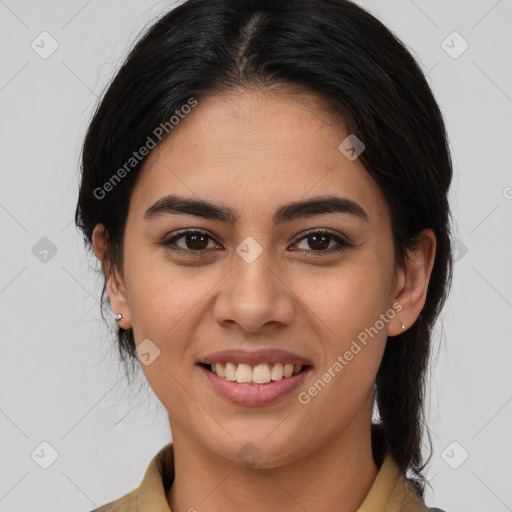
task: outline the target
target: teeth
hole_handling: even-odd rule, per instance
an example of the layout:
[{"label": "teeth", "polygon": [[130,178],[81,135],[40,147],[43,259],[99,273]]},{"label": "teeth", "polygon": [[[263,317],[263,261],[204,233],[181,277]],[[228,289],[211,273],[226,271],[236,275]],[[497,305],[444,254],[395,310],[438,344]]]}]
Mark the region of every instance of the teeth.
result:
[{"label": "teeth", "polygon": [[281,380],[283,377],[283,367],[281,363],[277,363],[273,365],[273,366],[271,374],[271,377],[273,381]]},{"label": "teeth", "polygon": [[225,372],[223,367],[222,364],[218,363],[215,363],[215,367],[214,372],[221,377],[225,377]]},{"label": "teeth", "polygon": [[225,370],[225,378],[229,381],[235,381],[236,379],[236,366],[232,363],[228,362],[226,365]]},{"label": "teeth", "polygon": [[288,378],[299,373],[303,369],[302,365],[285,364],[284,366],[280,363],[276,363],[270,366],[264,363],[253,366],[242,363],[238,364],[230,362],[225,364],[219,363],[215,363],[211,365],[211,371],[221,377],[230,381],[234,381],[241,383],[265,384],[273,381],[277,381],[283,378]]},{"label": "teeth", "polygon": [[246,383],[251,382],[252,378],[252,370],[250,365],[244,364],[239,364],[235,374],[236,380],[237,382],[242,383]]},{"label": "teeth", "polygon": [[271,373],[268,364],[260,364],[256,365],[252,371],[252,382],[259,384],[263,384],[267,383],[271,381]]}]

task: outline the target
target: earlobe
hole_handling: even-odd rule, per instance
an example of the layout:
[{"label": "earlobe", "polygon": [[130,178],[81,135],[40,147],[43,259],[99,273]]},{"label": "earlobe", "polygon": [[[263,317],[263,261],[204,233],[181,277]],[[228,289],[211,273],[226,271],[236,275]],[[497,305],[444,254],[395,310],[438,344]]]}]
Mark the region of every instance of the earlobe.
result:
[{"label": "earlobe", "polygon": [[92,237],[92,241],[95,254],[101,262],[106,279],[106,283],[113,315],[119,328],[127,329],[131,328],[131,318],[127,298],[125,284],[117,269],[113,268],[109,265],[107,257],[108,251],[108,242],[105,228],[101,223],[95,226]]},{"label": "earlobe", "polygon": [[[428,228],[422,231],[419,236],[416,251],[409,251],[405,269],[400,272],[397,281],[398,292],[395,296],[394,300],[401,304],[402,308],[395,318],[395,323],[390,322],[390,327],[388,332],[388,336],[395,336],[403,332],[409,327],[415,323],[425,304],[429,282],[435,259],[436,245],[436,238],[432,229]],[[403,324],[406,328],[401,328]]]}]

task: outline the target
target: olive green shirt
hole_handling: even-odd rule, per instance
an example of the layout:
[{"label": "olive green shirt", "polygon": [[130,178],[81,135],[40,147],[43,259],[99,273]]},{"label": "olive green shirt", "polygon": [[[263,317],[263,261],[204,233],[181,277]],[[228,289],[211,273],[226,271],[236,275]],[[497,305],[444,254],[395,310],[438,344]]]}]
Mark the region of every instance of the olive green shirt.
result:
[{"label": "olive green shirt", "polygon": [[[169,507],[166,496],[174,480],[174,449],[173,444],[169,443],[160,450],[151,461],[139,487],[118,499],[92,511],[93,512],[172,512]],[[363,503],[357,512],[428,512],[429,510],[422,499],[416,492],[409,481],[400,474],[398,467],[391,456],[386,454],[372,486]]]}]

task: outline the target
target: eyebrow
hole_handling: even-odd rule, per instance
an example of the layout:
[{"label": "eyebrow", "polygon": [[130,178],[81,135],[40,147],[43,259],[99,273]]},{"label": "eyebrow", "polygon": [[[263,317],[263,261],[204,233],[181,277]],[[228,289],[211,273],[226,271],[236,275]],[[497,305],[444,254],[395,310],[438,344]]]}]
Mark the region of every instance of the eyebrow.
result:
[{"label": "eyebrow", "polygon": [[[286,203],[278,208],[274,214],[272,220],[275,225],[286,223],[297,219],[332,213],[348,214],[369,224],[369,218],[365,210],[356,202],[349,199],[335,196],[323,196],[302,201]],[[239,219],[235,211],[228,207],[218,205],[202,199],[192,199],[170,194],[161,198],[146,210],[143,218],[148,221],[167,214],[186,214],[208,219],[216,220],[233,225],[237,223]]]}]

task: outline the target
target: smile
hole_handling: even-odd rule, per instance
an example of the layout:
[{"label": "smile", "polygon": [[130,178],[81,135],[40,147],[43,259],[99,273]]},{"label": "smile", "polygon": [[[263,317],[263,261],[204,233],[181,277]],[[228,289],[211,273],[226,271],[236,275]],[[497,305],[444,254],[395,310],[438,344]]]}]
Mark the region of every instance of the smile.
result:
[{"label": "smile", "polygon": [[[245,363],[236,364],[228,362],[229,363],[200,363],[196,366],[206,378],[206,381],[217,394],[235,404],[245,406],[262,406],[278,400],[283,399],[304,382],[304,380],[312,369],[310,365],[302,366],[298,365],[277,363],[273,364],[262,363],[253,366]],[[277,380],[272,381],[272,373]],[[219,367],[223,376],[218,374]],[[254,382],[253,380],[260,381],[266,382]]]},{"label": "smile", "polygon": [[239,363],[228,362],[224,363],[202,364],[203,367],[220,377],[228,381],[235,382],[260,385],[289,378],[299,373],[308,367],[301,365],[296,365],[289,363],[284,364],[280,363],[262,363],[254,365]]}]

